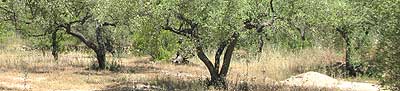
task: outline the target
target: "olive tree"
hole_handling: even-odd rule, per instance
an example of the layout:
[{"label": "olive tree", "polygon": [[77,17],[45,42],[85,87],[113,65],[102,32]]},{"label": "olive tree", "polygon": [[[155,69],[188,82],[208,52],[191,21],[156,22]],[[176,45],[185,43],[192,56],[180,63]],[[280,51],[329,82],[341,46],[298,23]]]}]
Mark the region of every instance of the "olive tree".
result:
[{"label": "olive tree", "polygon": [[38,47],[33,47],[42,49],[43,53],[46,46],[47,40],[39,39],[42,38],[47,37],[48,34],[52,34],[52,54],[57,61],[58,57],[58,53],[57,38],[56,31],[53,26],[54,26],[53,22],[54,22],[52,19],[48,18],[50,14],[48,13],[52,12],[48,10],[45,5],[47,4],[47,3],[43,1],[21,0],[17,1],[3,1],[0,6],[1,10],[0,11],[3,12],[2,19],[3,22],[7,22],[15,31],[17,36],[25,39],[34,40],[33,45]]},{"label": "olive tree", "polygon": [[[126,23],[131,19],[125,19],[126,16],[131,16],[125,13],[120,11],[122,11],[136,7],[137,6],[129,6],[130,4],[136,2],[128,1],[122,1],[117,3],[113,3],[110,1],[102,1],[80,0],[56,1],[41,1],[23,0],[18,1],[11,1],[7,2],[7,5],[2,6],[3,11],[7,12],[8,18],[10,22],[14,26],[18,33],[25,34],[43,33],[43,35],[50,34],[53,41],[53,49],[58,49],[54,46],[57,46],[57,42],[56,40],[57,36],[56,33],[61,31],[75,38],[80,41],[89,48],[95,52],[97,60],[99,65],[99,69],[106,69],[106,52],[114,53],[114,43],[116,31],[125,29]],[[37,31],[21,31],[27,29],[35,30]],[[53,55],[57,56],[56,51],[53,51]]]},{"label": "olive tree", "polygon": [[[156,21],[161,23],[161,29],[177,34],[175,35],[186,37],[193,45],[197,56],[206,66],[211,78],[209,82],[209,85],[226,87],[226,76],[227,78],[232,56],[241,34],[250,31],[256,30],[261,33],[265,28],[271,26],[274,21],[274,14],[266,14],[274,11],[272,7],[273,1],[266,1],[260,2],[256,1],[240,0],[219,1],[203,0],[198,1],[190,0],[161,0],[157,2],[152,10],[153,10]],[[211,50],[216,47],[216,50],[213,63],[206,54],[205,50]],[[251,5],[262,3],[256,6],[261,7],[267,5],[262,8],[268,8],[266,9],[258,10]]]},{"label": "olive tree", "polygon": [[[358,55],[365,55],[365,51],[359,51],[362,49],[367,49],[372,47],[370,46],[365,46],[373,44],[371,40],[375,38],[376,34],[374,36],[375,30],[366,27],[372,26],[371,25],[368,20],[365,16],[368,12],[363,5],[355,1],[338,0],[334,1],[324,0],[304,0],[285,0],[285,2],[281,2],[277,3],[282,7],[277,7],[278,13],[277,19],[282,21],[276,23],[278,30],[284,30],[289,33],[281,33],[274,35],[278,38],[282,40],[279,41],[285,42],[289,38],[294,38],[285,36],[294,36],[299,39],[289,39],[292,40],[304,40],[304,42],[294,42],[295,47],[300,44],[300,48],[308,46],[320,48],[336,48],[339,50],[343,50],[344,58],[344,67],[345,72],[352,76],[356,76],[356,68],[357,60]],[[300,36],[294,35],[293,31],[297,31],[302,35]],[[277,38],[272,40],[278,40]],[[277,31],[280,32],[284,32],[282,31]]]}]

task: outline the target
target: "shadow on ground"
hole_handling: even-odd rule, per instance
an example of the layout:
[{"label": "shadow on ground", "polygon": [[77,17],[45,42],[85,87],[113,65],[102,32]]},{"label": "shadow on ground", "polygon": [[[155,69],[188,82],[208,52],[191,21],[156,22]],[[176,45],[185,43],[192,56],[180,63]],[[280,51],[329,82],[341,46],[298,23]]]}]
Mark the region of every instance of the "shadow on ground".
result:
[{"label": "shadow on ground", "polygon": [[118,73],[130,73],[135,74],[152,73],[156,73],[160,71],[161,69],[156,67],[150,66],[136,65],[138,66],[122,66],[115,70],[109,71],[103,71],[93,70],[85,69],[85,71],[80,71],[74,72],[74,74],[87,75],[108,75]]},{"label": "shadow on ground", "polygon": [[13,88],[1,86],[0,84],[0,89],[1,91],[5,91],[10,90],[10,91],[21,90],[19,89]]},{"label": "shadow on ground", "polygon": [[144,82],[125,82],[117,84],[106,86],[106,88],[100,91],[143,91],[203,91],[207,90],[206,87],[206,81],[204,80],[195,80],[187,81],[183,80],[173,79],[166,77],[168,78],[159,78],[152,80],[151,80]]},{"label": "shadow on ground", "polygon": [[[200,79],[182,80],[178,78],[166,77],[160,77],[155,79],[143,82],[124,82],[117,84],[106,86],[106,88],[99,91],[154,91],[195,91],[220,90],[224,91],[224,89],[217,89],[213,87],[208,87],[207,84],[207,79]],[[336,91],[335,89],[329,88],[309,87],[291,86],[275,83],[271,83],[255,84],[251,82],[237,81],[233,81],[228,83],[229,85],[227,90],[230,91],[294,91]]]}]

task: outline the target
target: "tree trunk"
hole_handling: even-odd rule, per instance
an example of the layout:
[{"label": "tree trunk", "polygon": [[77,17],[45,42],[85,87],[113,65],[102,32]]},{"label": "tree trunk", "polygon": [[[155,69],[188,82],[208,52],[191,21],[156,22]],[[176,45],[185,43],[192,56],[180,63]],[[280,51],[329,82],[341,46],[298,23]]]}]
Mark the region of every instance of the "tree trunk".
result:
[{"label": "tree trunk", "polygon": [[226,42],[224,41],[222,42],[221,42],[216,52],[215,57],[215,64],[214,62],[215,69],[219,70],[220,69],[219,65],[220,67],[220,57],[221,57],[224,50],[226,46]]},{"label": "tree trunk", "polygon": [[264,44],[264,40],[262,35],[260,35],[259,38],[259,42],[258,53],[262,53],[263,48]]},{"label": "tree trunk", "polygon": [[106,61],[105,50],[97,50],[96,53],[96,57],[98,61],[100,71],[101,70],[102,70],[106,68]]},{"label": "tree trunk", "polygon": [[99,70],[100,68],[102,70],[106,68],[106,51],[105,44],[103,38],[104,37],[102,33],[102,29],[101,28],[105,26],[116,26],[116,23],[113,23],[105,22],[102,24],[96,24],[96,33],[95,35],[97,42],[98,45],[97,45],[88,39],[78,31],[77,32],[73,32],[71,26],[76,23],[79,23],[84,24],[87,20],[91,18],[92,16],[91,14],[87,14],[83,19],[59,25],[61,27],[65,28],[66,32],[71,35],[77,38],[96,53],[96,57],[98,61],[99,66]]},{"label": "tree trunk", "polygon": [[218,75],[218,72],[212,64],[210,60],[208,58],[203,51],[202,47],[201,46],[197,46],[196,48],[197,52],[197,55],[200,60],[205,64],[211,76],[211,81],[213,81],[217,79],[218,77],[219,79]]},{"label": "tree trunk", "polygon": [[[227,73],[228,73],[231,60],[235,46],[236,46],[239,35],[236,31],[232,36],[230,40],[227,41],[229,41],[229,45],[226,48],[223,60],[223,62],[222,66],[220,70],[218,69],[216,69],[217,73],[219,71],[218,75],[214,77],[213,76],[210,82],[210,85],[213,85],[219,87],[224,87],[222,88],[227,89],[226,79]],[[217,58],[217,56],[219,56],[221,55],[216,55],[216,57],[218,60],[219,58],[219,57]]]},{"label": "tree trunk", "polygon": [[225,77],[223,77],[219,75],[218,76],[212,77],[211,78],[211,79],[208,84],[208,86],[222,87],[222,88],[226,89],[227,87],[226,81]]},{"label": "tree trunk", "polygon": [[239,35],[239,33],[235,32],[232,36],[228,46],[227,46],[224,56],[223,60],[224,58],[223,64],[220,71],[219,75],[224,79],[226,78],[230,65],[231,60],[233,53],[233,52],[237,43]]},{"label": "tree trunk", "polygon": [[349,72],[349,75],[353,77],[357,76],[356,75],[355,69],[354,68],[352,64],[350,63],[351,57],[350,52],[351,54],[351,48],[350,41],[347,35],[346,35],[345,39],[346,45],[346,56],[345,60],[346,64],[345,67],[346,65],[346,70],[350,71]]},{"label": "tree trunk", "polygon": [[58,46],[57,35],[57,31],[53,31],[55,32],[52,32],[52,54],[55,60],[58,60]]},{"label": "tree trunk", "polygon": [[96,38],[98,46],[96,51],[98,62],[99,66],[99,70],[100,69],[102,70],[106,68],[106,62],[105,51],[106,53],[105,44],[103,38],[103,33],[102,28],[101,30],[102,25],[97,25],[96,28]]},{"label": "tree trunk", "polygon": [[349,32],[344,30],[342,29],[344,28],[336,28],[336,32],[337,31],[340,33],[346,44],[345,59],[345,69],[343,69],[348,71],[348,75],[355,77],[356,75],[356,74],[355,70],[353,66],[350,62],[351,58],[351,44],[350,39],[348,35],[349,35]]}]

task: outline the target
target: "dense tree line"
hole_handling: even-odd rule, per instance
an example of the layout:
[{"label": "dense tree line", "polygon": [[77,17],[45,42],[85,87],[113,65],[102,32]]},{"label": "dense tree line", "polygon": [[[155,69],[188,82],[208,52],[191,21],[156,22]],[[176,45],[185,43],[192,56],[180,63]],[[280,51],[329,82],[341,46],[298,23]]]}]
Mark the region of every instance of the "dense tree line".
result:
[{"label": "dense tree line", "polygon": [[[395,0],[289,0],[278,1],[270,0],[180,0],[2,0],[0,4],[0,42],[4,41],[8,35],[14,35],[33,42],[31,47],[38,47],[44,50],[50,50],[57,61],[59,53],[64,51],[66,45],[84,45],[96,55],[99,69],[107,69],[106,53],[113,54],[132,52],[136,54],[150,55],[154,60],[162,60],[169,59],[178,51],[180,46],[190,48],[194,53],[206,66],[211,76],[210,85],[225,86],[225,82],[233,52],[236,48],[256,53],[262,53],[264,46],[276,46],[290,50],[297,50],[309,47],[335,49],[342,52],[345,57],[345,72],[352,77],[357,75],[356,68],[364,66],[373,65],[370,69],[369,75],[382,78],[382,82],[399,90],[399,83],[394,80],[399,79],[399,68],[398,52],[400,12],[399,7],[399,1]],[[210,51],[215,52],[213,63],[206,54]],[[183,41],[178,43],[179,39]]]}]

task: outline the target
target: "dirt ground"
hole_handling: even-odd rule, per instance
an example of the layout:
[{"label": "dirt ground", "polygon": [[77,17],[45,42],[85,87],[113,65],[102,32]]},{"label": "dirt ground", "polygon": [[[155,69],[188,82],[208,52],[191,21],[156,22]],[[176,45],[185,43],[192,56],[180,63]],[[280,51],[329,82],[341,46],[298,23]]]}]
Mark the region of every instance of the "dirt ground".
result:
[{"label": "dirt ground", "polygon": [[[107,90],[183,90],[218,90],[211,88],[206,88],[205,84],[209,74],[203,64],[199,60],[194,60],[188,65],[177,65],[166,62],[158,62],[150,61],[150,57],[126,57],[118,59],[108,58],[111,61],[121,65],[113,71],[97,71],[89,68],[91,65],[95,64],[95,60],[90,55],[78,53],[70,53],[62,55],[57,62],[52,61],[51,56],[42,56],[36,52],[28,53],[23,53],[16,54],[0,53],[0,90],[21,90],[44,91],[58,90],[67,91]],[[229,90],[251,90],[266,91],[264,90],[279,91],[295,90],[302,91],[327,90],[374,91],[379,90],[378,86],[370,83],[350,82],[337,80],[328,76],[315,72],[309,72],[291,77],[287,79],[283,80],[279,78],[272,78],[279,76],[280,72],[271,73],[270,69],[264,69],[269,65],[266,63],[247,63],[236,61],[232,63],[228,78]]]},{"label": "dirt ground", "polygon": [[[36,64],[38,66],[33,66],[22,69],[18,68],[12,69],[1,67],[0,74],[0,90],[33,90],[37,91],[52,90],[69,90],[73,91],[78,90],[99,90],[106,89],[110,86],[123,82],[136,81],[145,81],[156,77],[165,76],[188,76],[188,77],[196,75],[197,76],[201,76],[202,72],[201,67],[197,69],[194,67],[189,70],[176,70],[186,66],[176,66],[172,64],[157,63],[147,60],[147,58],[139,59],[141,58],[133,58],[138,60],[133,60],[122,62],[124,67],[117,71],[99,71],[88,69],[89,67],[82,66],[76,65],[67,65],[61,64],[58,67],[57,64],[51,65],[45,65],[40,63]],[[192,74],[186,73],[192,70],[198,70],[199,70]]]}]

